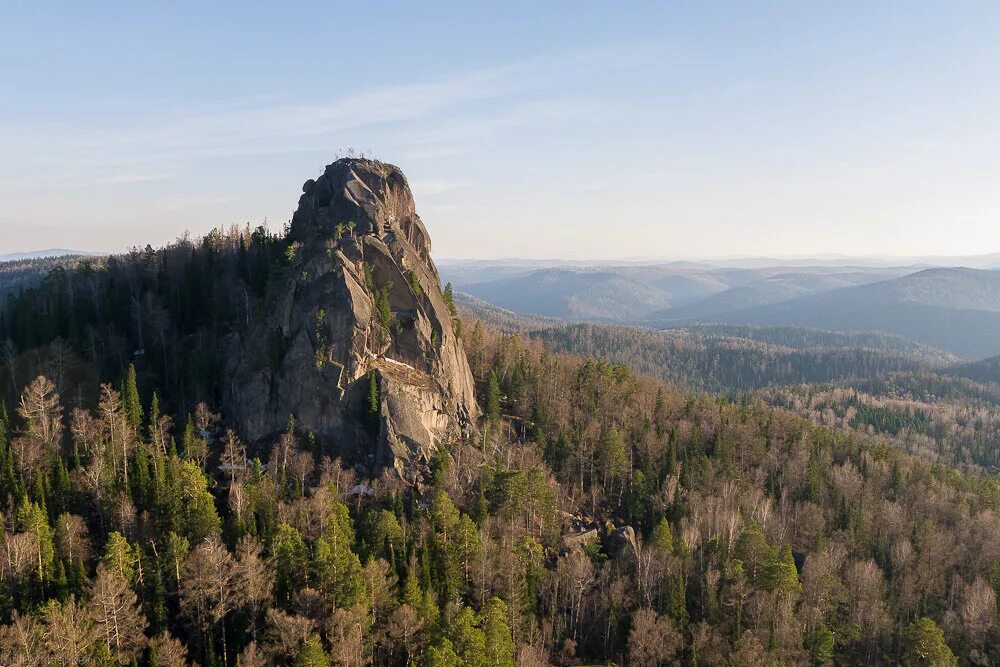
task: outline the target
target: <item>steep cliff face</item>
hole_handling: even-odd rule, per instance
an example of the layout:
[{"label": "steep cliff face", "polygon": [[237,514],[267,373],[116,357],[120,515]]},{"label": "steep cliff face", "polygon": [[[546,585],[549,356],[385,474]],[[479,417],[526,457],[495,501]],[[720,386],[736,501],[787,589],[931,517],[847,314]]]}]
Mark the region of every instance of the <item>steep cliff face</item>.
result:
[{"label": "steep cliff face", "polygon": [[438,273],[430,257],[430,239],[416,211],[407,181],[398,167],[365,159],[344,159],[327,166],[322,176],[306,182],[289,233],[295,258],[269,291],[266,311],[233,346],[225,372],[222,405],[248,439],[259,442],[283,430],[293,415],[299,428],[314,433],[322,443],[369,462],[372,467],[394,466],[405,479],[413,479],[419,467],[444,440],[470,435],[478,415],[471,372],[442,295]]}]

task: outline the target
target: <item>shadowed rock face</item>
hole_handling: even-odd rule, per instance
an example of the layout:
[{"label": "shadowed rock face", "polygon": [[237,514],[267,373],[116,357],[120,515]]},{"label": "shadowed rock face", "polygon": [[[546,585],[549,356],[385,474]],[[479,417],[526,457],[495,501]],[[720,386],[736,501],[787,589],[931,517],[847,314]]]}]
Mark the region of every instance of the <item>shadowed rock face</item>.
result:
[{"label": "shadowed rock face", "polygon": [[[437,270],[430,258],[430,239],[418,215],[405,177],[397,167],[365,159],[344,159],[327,166],[322,176],[306,182],[288,233],[297,251],[293,264],[269,290],[266,312],[234,346],[226,371],[223,406],[249,440],[262,441],[283,430],[293,415],[299,428],[314,433],[324,445],[375,467],[394,466],[405,479],[415,479],[417,471],[441,442],[472,433],[477,415],[472,375],[443,299]],[[371,411],[370,378],[377,382],[377,415]],[[394,321],[387,327],[376,303],[387,304]]]}]

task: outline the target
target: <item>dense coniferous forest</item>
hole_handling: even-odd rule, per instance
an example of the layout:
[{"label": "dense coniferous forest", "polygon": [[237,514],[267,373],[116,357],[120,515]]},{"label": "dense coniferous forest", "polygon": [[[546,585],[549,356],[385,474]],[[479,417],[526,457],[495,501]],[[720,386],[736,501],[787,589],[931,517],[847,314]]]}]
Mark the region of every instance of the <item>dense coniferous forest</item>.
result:
[{"label": "dense coniferous forest", "polygon": [[1000,357],[992,357],[981,361],[967,364],[958,365],[950,369],[950,373],[981,382],[994,383],[1000,383]]},{"label": "dense coniferous forest", "polygon": [[64,377],[53,378],[71,408],[96,404],[97,388],[86,386],[75,372],[94,374],[103,379],[121,376],[134,360],[144,383],[155,387],[176,413],[191,411],[198,402],[214,400],[224,342],[228,333],[245,326],[258,310],[269,307],[265,298],[269,282],[289,265],[288,241],[260,227],[216,230],[200,240],[183,239],[155,252],[150,246],[124,255],[74,260],[75,270],[56,264],[41,281],[28,281],[29,287],[10,294],[0,317],[1,357],[8,371],[4,389],[10,402],[32,371],[52,367]]},{"label": "dense coniferous forest", "polygon": [[14,295],[26,289],[37,286],[44,279],[56,268],[72,268],[87,257],[80,255],[61,255],[54,257],[47,257],[27,258],[0,262],[0,298],[5,298],[9,295]]},{"label": "dense coniferous forest", "polygon": [[[0,664],[281,665],[551,665],[991,664],[1000,649],[996,599],[1000,583],[1000,485],[991,475],[960,473],[942,453],[952,450],[989,469],[997,439],[993,414],[949,405],[990,405],[995,387],[952,378],[940,382],[871,357],[851,360],[874,372],[897,371],[891,386],[821,387],[729,399],[667,384],[623,365],[554,351],[540,340],[499,332],[471,319],[458,326],[472,368],[483,416],[473,437],[440,447],[415,486],[388,471],[373,478],[298,427],[292,414],[285,432],[268,443],[245,443],[217,407],[217,370],[225,338],[267,304],[267,283],[286,269],[295,247],[263,230],[234,230],[56,272],[9,301],[3,315],[5,401],[0,413]],[[926,445],[908,447],[916,433]]]},{"label": "dense coniferous forest", "polygon": [[834,337],[831,331],[825,336],[809,330],[728,329],[724,327],[698,327],[655,331],[595,324],[576,324],[531,331],[529,335],[542,341],[555,350],[603,358],[695,391],[722,393],[748,391],[764,387],[865,378],[898,371],[920,371],[938,367],[948,355],[916,344],[908,349],[895,338],[848,336]]}]

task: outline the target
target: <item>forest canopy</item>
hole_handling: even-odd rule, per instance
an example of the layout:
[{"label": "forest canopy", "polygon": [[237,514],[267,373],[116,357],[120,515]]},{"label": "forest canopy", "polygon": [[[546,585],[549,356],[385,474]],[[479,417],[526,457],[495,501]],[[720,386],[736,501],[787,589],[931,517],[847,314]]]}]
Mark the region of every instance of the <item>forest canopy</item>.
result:
[{"label": "forest canopy", "polygon": [[[483,413],[475,437],[450,441],[435,452],[419,485],[406,484],[390,471],[372,477],[298,427],[292,414],[285,432],[267,444],[244,442],[215,404],[213,344],[260,306],[269,279],[288,262],[284,239],[261,232],[237,231],[67,270],[14,298],[2,314],[8,340],[5,407],[0,412],[0,614],[0,661],[4,664],[398,665],[695,664],[703,665],[836,664],[986,664],[1000,649],[996,601],[1000,578],[1000,486],[992,476],[962,473],[919,452],[908,454],[886,432],[934,433],[944,416],[929,408],[871,398],[864,394],[810,393],[806,415],[791,389],[770,398],[743,393],[738,400],[692,392],[603,360],[555,352],[538,340],[497,332],[472,319],[459,326]],[[967,433],[951,432],[949,443],[979,437],[984,453],[994,441],[970,415]]]}]

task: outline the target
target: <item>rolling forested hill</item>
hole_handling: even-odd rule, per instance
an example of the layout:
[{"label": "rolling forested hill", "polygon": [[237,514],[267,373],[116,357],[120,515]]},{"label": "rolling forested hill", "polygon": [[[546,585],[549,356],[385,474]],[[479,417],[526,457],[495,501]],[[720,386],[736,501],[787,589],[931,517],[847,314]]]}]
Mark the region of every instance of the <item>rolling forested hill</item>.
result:
[{"label": "rolling forested hill", "polygon": [[726,323],[777,324],[840,330],[875,330],[893,333],[973,359],[979,359],[1000,354],[1000,292],[1000,272],[968,269],[930,269],[893,280],[839,290],[818,296],[807,296],[723,316],[717,319]]},{"label": "rolling forested hill", "polygon": [[896,277],[915,270],[911,268],[805,267],[769,267],[757,268],[719,267],[686,263],[618,265],[565,265],[538,267],[529,263],[512,265],[470,262],[445,264],[442,269],[443,278],[453,283],[456,289],[500,307],[521,313],[579,321],[583,320],[627,324],[687,319],[744,309],[797,296]]},{"label": "rolling forested hill", "polygon": [[[873,344],[875,337],[842,336],[838,342],[828,340],[826,345],[805,344],[808,338],[819,337],[815,331],[796,336],[796,330],[786,328],[767,336],[761,336],[762,329],[731,330],[725,333],[714,327],[653,331],[631,328],[589,324],[579,324],[538,330],[528,334],[556,350],[607,359],[695,391],[730,393],[751,390],[767,386],[825,382],[866,378],[890,372],[926,370],[942,363],[949,355],[914,344],[905,345],[900,339],[881,337],[904,349],[897,350]],[[771,342],[760,338],[784,341],[786,343]],[[826,337],[838,338],[829,332]],[[741,334],[756,334],[755,338]]]},{"label": "rolling forested hill", "polygon": [[678,323],[687,321],[708,322],[723,320],[728,314],[752,308],[785,301],[807,295],[829,292],[838,289],[877,282],[892,274],[887,271],[845,271],[830,274],[790,272],[769,276],[744,286],[734,287],[696,302],[649,315],[646,319],[652,322],[663,321]]},{"label": "rolling forested hill", "polygon": [[896,447],[935,462],[940,462],[979,474],[1000,475],[1000,385],[976,383],[965,378],[939,374],[895,373],[863,381],[822,386],[804,386],[767,389],[757,395],[772,405],[793,410],[817,423],[846,431],[854,431],[887,439]]},{"label": "rolling forested hill", "polygon": [[460,266],[453,270],[455,289],[511,312],[578,322],[585,321],[659,328],[702,323],[795,327],[850,332],[879,332],[897,335],[973,360],[1000,354],[1000,279],[1000,271],[975,269],[899,267],[895,268],[809,267],[727,268],[671,264],[663,265],[572,267],[498,269],[499,278],[488,279],[486,270]]},{"label": "rolling forested hill", "polygon": [[[297,376],[261,386],[267,406],[277,405],[305,379],[336,371],[325,316],[311,310],[296,338],[316,353],[292,355],[281,331],[248,339],[257,352],[230,359],[233,337],[282,311],[280,295],[339,285],[360,247],[383,248],[378,233],[333,225],[333,237],[308,240],[238,230],[61,270],[19,292],[0,310],[0,329],[6,338],[0,432],[0,664],[15,664],[27,654],[39,664],[246,665],[402,665],[703,664],[917,664],[928,649],[947,663],[987,664],[1000,649],[1000,481],[1000,386],[957,375],[989,377],[991,364],[955,365],[951,354],[897,336],[782,327],[700,326],[658,331],[527,318],[414,281],[403,281],[404,300],[370,267],[360,275],[354,308],[379,333],[373,369],[356,380],[364,391],[338,408],[361,417],[355,438],[334,441],[303,425],[324,415],[291,412],[281,434],[248,439],[222,399],[233,362]],[[406,418],[389,399],[394,383],[413,382],[414,392],[432,392],[432,380],[398,357],[420,363],[408,336],[420,322],[411,309],[432,290],[465,352],[456,367],[471,378],[481,411],[470,410],[471,428],[435,442],[411,467],[378,466],[370,445]],[[458,308],[475,308],[497,325],[456,318]],[[440,332],[428,331],[427,344],[440,345]],[[328,392],[344,396],[331,374]]]},{"label": "rolling forested hill", "polygon": [[805,328],[728,325],[697,325],[658,330],[598,324],[560,324],[558,320],[516,314],[460,293],[455,300],[465,312],[499,330],[510,333],[521,332],[559,351],[605,359],[692,390],[731,394],[769,386],[862,379],[897,371],[929,372],[956,363],[959,359],[952,354],[894,335],[875,333],[847,333]]},{"label": "rolling forested hill", "polygon": [[421,487],[411,487],[389,474],[365,480],[292,424],[270,451],[252,452],[208,405],[173,420],[159,412],[151,388],[130,371],[103,388],[97,410],[75,410],[67,428],[60,413],[68,398],[41,381],[25,387],[23,406],[0,424],[5,520],[0,658],[9,663],[25,651],[59,662],[67,655],[95,656],[106,663],[301,664],[306,657],[350,665],[529,664],[585,663],[765,665],[771,662],[856,664],[909,660],[931,645],[938,655],[989,656],[1000,648],[996,619],[1000,484],[907,455],[881,435],[850,425],[820,425],[757,400],[737,403],[682,391],[618,365],[552,352],[537,341],[525,341],[467,322],[462,337],[484,411],[479,438],[451,442],[434,454]]},{"label": "rolling forested hill", "polygon": [[7,260],[0,262],[0,301],[11,295],[15,295],[21,291],[36,286],[49,275],[55,268],[71,268],[90,257],[82,255],[59,255]]},{"label": "rolling forested hill", "polygon": [[994,383],[1000,383],[1000,356],[998,356],[971,363],[957,365],[949,369],[949,373],[971,379],[979,382]]}]

